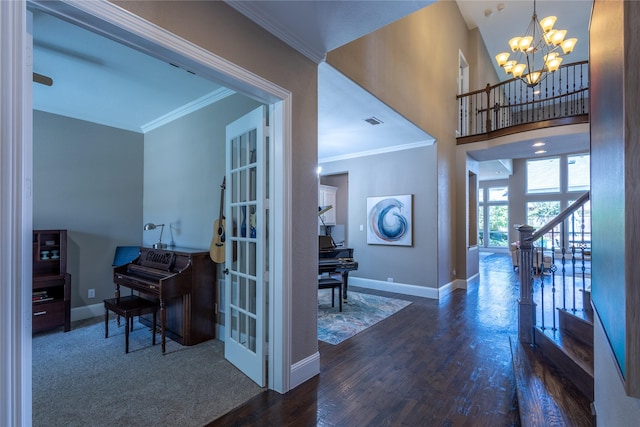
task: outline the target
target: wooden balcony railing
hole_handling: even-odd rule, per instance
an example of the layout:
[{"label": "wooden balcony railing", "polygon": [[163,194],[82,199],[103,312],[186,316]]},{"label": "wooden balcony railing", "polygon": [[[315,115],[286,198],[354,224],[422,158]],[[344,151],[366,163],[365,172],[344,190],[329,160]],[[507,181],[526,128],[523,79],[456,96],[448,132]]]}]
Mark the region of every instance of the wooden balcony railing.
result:
[{"label": "wooden balcony railing", "polygon": [[557,71],[548,74],[546,78],[534,88],[529,88],[521,79],[512,79],[492,86],[488,85],[483,89],[457,96],[459,116],[458,127],[458,144],[469,143],[533,129],[568,124],[588,122],[589,104],[589,86],[588,61],[582,61],[560,67]]}]

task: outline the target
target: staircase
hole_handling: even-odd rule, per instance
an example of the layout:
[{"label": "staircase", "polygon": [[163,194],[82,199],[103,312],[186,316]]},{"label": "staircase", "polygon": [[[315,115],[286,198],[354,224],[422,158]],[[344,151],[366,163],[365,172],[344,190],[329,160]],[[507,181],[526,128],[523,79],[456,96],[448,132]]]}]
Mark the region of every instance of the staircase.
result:
[{"label": "staircase", "polygon": [[[594,398],[593,335],[593,313],[590,296],[590,275],[585,274],[585,263],[576,264],[576,250],[571,251],[571,264],[566,263],[567,248],[551,248],[551,254],[562,253],[562,260],[553,259],[547,265],[543,259],[537,267],[534,260],[545,257],[535,256],[534,243],[566,220],[590,198],[587,194],[534,234],[532,226],[519,227],[521,240],[519,266],[521,293],[519,305],[519,337],[511,339],[511,346],[518,401],[522,426],[544,426],[551,425],[574,426],[595,426],[595,419],[592,415],[591,404]],[[565,265],[570,265],[571,275],[567,275]],[[582,249],[582,260],[586,252]]]},{"label": "staircase", "polygon": [[573,313],[567,310],[558,310],[559,320],[559,329],[555,331],[536,329],[536,343],[546,357],[571,380],[574,384],[590,401],[594,401],[593,335],[593,313],[591,309]]}]

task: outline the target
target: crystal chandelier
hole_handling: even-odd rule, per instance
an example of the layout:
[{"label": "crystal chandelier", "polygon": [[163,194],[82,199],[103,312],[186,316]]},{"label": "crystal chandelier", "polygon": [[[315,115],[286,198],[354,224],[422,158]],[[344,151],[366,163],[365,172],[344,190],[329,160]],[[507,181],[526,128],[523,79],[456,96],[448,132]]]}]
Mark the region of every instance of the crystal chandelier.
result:
[{"label": "crystal chandelier", "polygon": [[533,13],[530,23],[524,35],[509,39],[509,45],[515,57],[510,59],[510,52],[499,53],[495,58],[499,66],[503,68],[507,74],[511,74],[516,78],[520,78],[530,87],[535,87],[550,73],[555,72],[559,68],[564,56],[572,52],[577,42],[577,38],[564,39],[568,31],[553,29],[557,16],[550,16],[539,21],[536,12],[536,1],[534,0]]}]

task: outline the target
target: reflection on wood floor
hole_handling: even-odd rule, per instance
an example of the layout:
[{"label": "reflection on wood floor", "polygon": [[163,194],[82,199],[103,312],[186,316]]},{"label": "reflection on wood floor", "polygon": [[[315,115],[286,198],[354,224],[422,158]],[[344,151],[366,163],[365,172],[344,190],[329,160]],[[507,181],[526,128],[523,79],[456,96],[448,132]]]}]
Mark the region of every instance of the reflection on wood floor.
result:
[{"label": "reflection on wood floor", "polygon": [[414,301],[411,305],[374,326],[336,346],[319,342],[321,374],[283,395],[268,390],[209,425],[214,426],[268,425],[273,426],[358,426],[381,425],[436,426],[520,426],[509,340],[517,335],[518,278],[508,255],[494,254],[482,257],[479,279],[469,284],[467,290],[457,290],[438,301],[430,299],[371,291],[364,291]]}]

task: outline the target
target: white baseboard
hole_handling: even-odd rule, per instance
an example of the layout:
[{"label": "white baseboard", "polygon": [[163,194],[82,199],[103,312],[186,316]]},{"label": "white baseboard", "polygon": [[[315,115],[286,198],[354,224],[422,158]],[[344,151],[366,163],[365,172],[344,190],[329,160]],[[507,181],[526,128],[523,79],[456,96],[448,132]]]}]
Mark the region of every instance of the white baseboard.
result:
[{"label": "white baseboard", "polygon": [[104,316],[104,302],[94,304],[80,307],[72,308],[71,311],[71,321],[83,320],[98,316]]},{"label": "white baseboard", "polygon": [[479,273],[476,273],[476,274],[472,276],[465,280],[464,279],[465,285],[465,289],[467,288],[467,284],[471,283],[475,281],[479,280]]},{"label": "white baseboard", "polygon": [[454,290],[459,289],[466,289],[467,281],[458,279],[448,283],[439,288],[435,288],[410,284],[384,281],[354,277],[349,277],[349,285],[358,286],[364,288],[384,291],[433,299],[439,299],[449,294]]},{"label": "white baseboard", "polygon": [[292,365],[290,372],[290,390],[291,390],[315,376],[319,374],[320,370],[320,355],[318,351],[304,359]]}]

